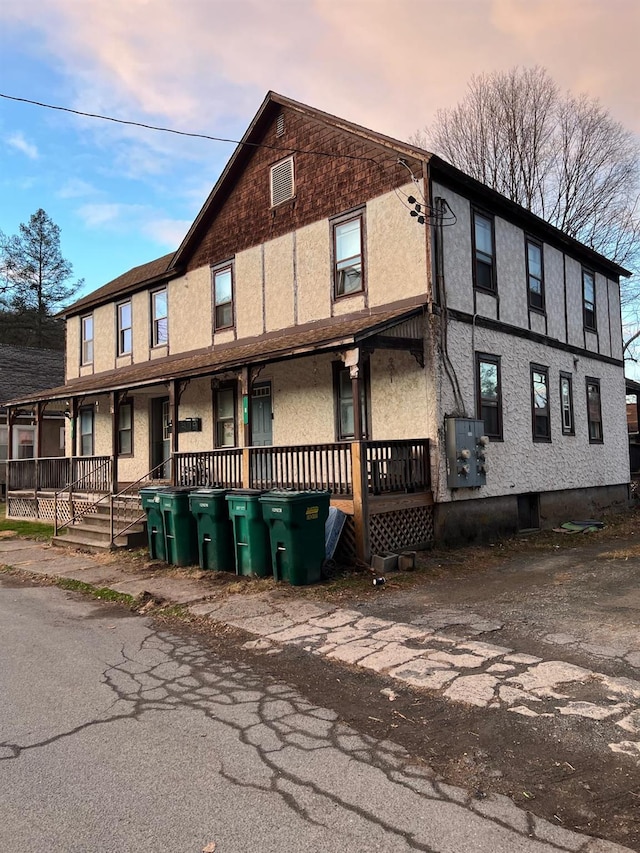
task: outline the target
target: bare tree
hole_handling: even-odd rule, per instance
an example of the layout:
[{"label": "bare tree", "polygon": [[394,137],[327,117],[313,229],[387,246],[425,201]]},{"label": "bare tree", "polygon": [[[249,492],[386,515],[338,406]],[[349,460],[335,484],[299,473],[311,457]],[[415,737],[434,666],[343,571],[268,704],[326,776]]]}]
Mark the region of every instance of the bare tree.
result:
[{"label": "bare tree", "polygon": [[47,345],[49,333],[59,325],[53,322],[53,315],[83,284],[82,280],[72,282],[73,267],[71,263],[62,256],[60,249],[60,230],[42,208],[30,217],[28,224],[20,223],[18,235],[8,236],[0,231],[0,273],[2,300],[14,327],[25,326],[30,332],[29,338],[35,346]]},{"label": "bare tree", "polygon": [[[410,141],[432,150],[457,167],[540,216],[566,233],[620,264],[635,269],[640,261],[640,148],[635,137],[610,115],[596,99],[561,93],[545,69],[537,66],[471,77],[466,97],[456,106],[438,111],[432,128],[417,132]],[[622,284],[622,304],[629,307],[638,297],[640,283],[636,275]],[[635,330],[627,338],[630,347]]]}]

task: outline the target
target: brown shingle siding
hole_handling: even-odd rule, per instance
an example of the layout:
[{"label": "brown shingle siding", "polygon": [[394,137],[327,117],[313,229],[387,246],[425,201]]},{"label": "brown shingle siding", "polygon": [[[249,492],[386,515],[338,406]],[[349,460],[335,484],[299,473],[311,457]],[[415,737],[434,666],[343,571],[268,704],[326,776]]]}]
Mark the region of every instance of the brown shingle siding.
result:
[{"label": "brown shingle siding", "polygon": [[[273,209],[270,205],[270,167],[288,155],[289,151],[260,148],[253,153],[230,193],[217,210],[213,204],[206,225],[202,223],[202,236],[186,262],[188,270],[217,262],[238,252],[275,238],[324,218],[329,218],[408,182],[407,169],[397,164],[397,153],[329,125],[325,122],[286,107],[275,111],[261,139],[270,144],[276,142],[275,122],[281,111],[285,116],[285,133],[276,139],[278,146],[304,150],[295,152],[295,199]],[[414,171],[419,172],[420,164],[416,160],[413,164]],[[303,151],[329,152],[332,156]]]}]

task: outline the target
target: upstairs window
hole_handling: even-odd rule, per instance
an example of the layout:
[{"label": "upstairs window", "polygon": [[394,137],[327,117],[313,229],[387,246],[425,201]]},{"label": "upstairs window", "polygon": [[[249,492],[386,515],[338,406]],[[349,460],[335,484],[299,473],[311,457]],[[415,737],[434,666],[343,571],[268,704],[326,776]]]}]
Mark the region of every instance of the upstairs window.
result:
[{"label": "upstairs window", "polygon": [[473,240],[474,262],[473,272],[474,278],[474,286],[479,289],[494,292],[496,291],[495,259],[494,226],[493,218],[473,210]]},{"label": "upstairs window", "polygon": [[132,350],[132,323],[131,302],[129,301],[117,305],[117,332],[118,338],[117,347],[119,356],[124,355],[131,354]]},{"label": "upstairs window", "polygon": [[595,276],[593,272],[584,269],[582,272],[583,296],[583,318],[584,328],[591,331],[597,331],[596,315],[595,292]]},{"label": "upstairs window", "polygon": [[295,193],[294,168],[294,161],[293,156],[291,156],[271,166],[270,173],[271,205],[273,207],[293,198]]},{"label": "upstairs window", "polygon": [[93,364],[94,355],[94,334],[93,315],[88,315],[81,318],[81,365]]},{"label": "upstairs window", "polygon": [[[634,435],[639,433],[639,403],[638,394],[634,392],[626,394],[626,408],[628,433]],[[0,452],[1,454],[1,440],[2,429],[0,426]],[[2,458],[0,454],[0,460]]]},{"label": "upstairs window", "polygon": [[528,284],[528,301],[529,307],[543,312],[545,308],[544,278],[543,273],[543,252],[541,244],[527,237],[526,244],[527,272]]},{"label": "upstairs window", "polygon": [[587,377],[586,381],[587,403],[588,425],[589,439],[590,443],[603,443],[603,437],[601,404],[600,381],[597,379]]},{"label": "upstairs window", "polygon": [[503,436],[502,427],[502,404],[500,362],[500,357],[476,353],[476,370],[477,384],[476,388],[477,410],[479,418],[483,420],[485,434],[494,440],[502,440]]},{"label": "upstairs window", "polygon": [[214,328],[216,330],[233,327],[234,323],[233,284],[233,269],[231,265],[227,265],[213,271]]},{"label": "upstairs window", "polygon": [[152,325],[151,333],[153,347],[168,345],[168,309],[167,292],[165,288],[151,293]]},{"label": "upstairs window", "polygon": [[575,435],[573,405],[573,399],[572,376],[566,373],[560,373],[560,397],[562,424],[562,433],[565,435]]},{"label": "upstairs window", "polygon": [[548,368],[537,365],[531,365],[532,422],[533,441],[551,441],[549,394]]},{"label": "upstairs window", "polygon": [[363,216],[359,214],[333,224],[334,276],[334,294],[336,298],[364,291],[363,262]]}]

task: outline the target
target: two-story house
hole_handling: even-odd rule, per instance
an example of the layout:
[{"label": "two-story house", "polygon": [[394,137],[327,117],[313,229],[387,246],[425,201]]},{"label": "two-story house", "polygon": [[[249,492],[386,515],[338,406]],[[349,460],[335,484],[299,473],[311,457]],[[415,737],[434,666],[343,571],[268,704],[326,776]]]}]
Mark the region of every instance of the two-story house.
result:
[{"label": "two-story house", "polygon": [[359,556],[436,542],[463,542],[596,513],[628,499],[629,466],[625,419],[619,281],[627,272],[430,153],[270,92],[177,251],[128,272],[68,308],[66,384],[12,404],[67,402],[70,424],[66,464],[36,496],[23,487],[27,474],[16,469],[9,513],[51,512],[51,493],[65,473],[70,493],[134,490],[151,478],[177,484],[331,489],[333,502],[349,514],[348,534]]}]

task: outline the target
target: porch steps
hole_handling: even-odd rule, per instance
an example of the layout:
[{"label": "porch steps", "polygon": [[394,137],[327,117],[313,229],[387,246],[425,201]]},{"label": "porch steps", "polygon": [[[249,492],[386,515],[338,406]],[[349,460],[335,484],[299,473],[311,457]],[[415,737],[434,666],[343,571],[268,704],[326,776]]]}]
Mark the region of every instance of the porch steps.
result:
[{"label": "porch steps", "polygon": [[[93,551],[106,551],[114,549],[123,549],[141,547],[147,544],[146,523],[144,519],[128,528],[126,532],[116,537],[113,546],[110,541],[110,521],[109,506],[100,504],[95,507],[95,511],[88,514],[52,538],[52,544],[69,547],[82,548]],[[114,526],[116,530],[130,524],[133,516],[143,514],[141,506],[137,504],[134,513],[129,500],[126,505],[127,513],[122,512],[126,506],[115,504],[114,509]]]}]

